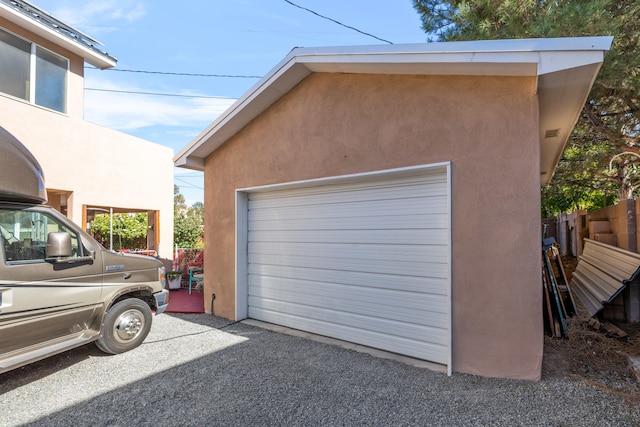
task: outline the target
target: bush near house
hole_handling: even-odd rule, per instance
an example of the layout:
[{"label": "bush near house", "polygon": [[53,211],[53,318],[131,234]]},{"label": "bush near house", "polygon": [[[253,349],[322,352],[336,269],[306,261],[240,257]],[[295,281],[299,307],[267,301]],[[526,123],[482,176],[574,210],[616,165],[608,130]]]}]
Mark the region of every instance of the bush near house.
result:
[{"label": "bush near house", "polygon": [[179,191],[179,187],[174,185],[174,246],[181,248],[202,248],[204,245],[204,206],[202,202],[196,202],[191,207],[187,207],[184,197]]},{"label": "bush near house", "polygon": [[[148,217],[147,213],[114,213],[113,219],[113,250],[129,249],[134,248],[147,248]],[[96,215],[91,224],[91,231],[94,237],[104,246],[108,248],[110,240],[110,214],[102,214]]]}]

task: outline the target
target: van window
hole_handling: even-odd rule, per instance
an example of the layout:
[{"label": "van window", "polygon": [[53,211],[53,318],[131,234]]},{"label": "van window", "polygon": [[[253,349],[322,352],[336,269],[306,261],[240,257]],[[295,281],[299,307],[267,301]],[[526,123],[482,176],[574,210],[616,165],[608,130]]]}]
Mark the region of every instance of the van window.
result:
[{"label": "van window", "polygon": [[41,261],[45,260],[47,236],[49,232],[66,232],[71,235],[72,247],[72,257],[82,256],[79,235],[56,218],[44,212],[32,210],[23,210],[0,208],[0,230],[5,259],[8,264]]}]

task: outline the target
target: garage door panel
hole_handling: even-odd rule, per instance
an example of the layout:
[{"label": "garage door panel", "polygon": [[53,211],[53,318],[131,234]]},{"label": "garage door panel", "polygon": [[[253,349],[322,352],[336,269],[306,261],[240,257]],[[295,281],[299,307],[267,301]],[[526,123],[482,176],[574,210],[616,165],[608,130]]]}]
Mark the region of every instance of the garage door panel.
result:
[{"label": "garage door panel", "polygon": [[[318,291],[317,282],[297,283],[296,287],[284,288],[280,286],[263,286],[249,287],[249,298],[253,306],[269,307],[272,302],[280,302],[303,305],[309,307],[326,308],[339,312],[363,315],[370,315],[374,313],[376,317],[432,327],[446,328],[448,323],[443,320],[442,314],[446,314],[446,296],[438,295],[422,295],[385,291],[373,288],[367,289],[360,287],[353,287],[349,289],[344,286],[333,286],[331,290],[327,286],[327,292]],[[266,305],[257,304],[262,299]],[[363,296],[368,293],[372,295]]]},{"label": "garage door panel", "polygon": [[[341,306],[351,309],[358,304],[368,304],[375,305],[376,310],[382,307],[401,308],[407,310],[417,310],[421,312],[421,318],[425,318],[429,312],[447,314],[446,301],[448,295],[416,292],[384,288],[314,281],[302,281],[298,280],[266,277],[262,279],[250,275],[249,282],[249,295],[269,299],[280,299],[291,302],[296,301],[304,301],[308,305],[321,305],[327,302],[332,309]],[[342,302],[346,302],[343,306]]]},{"label": "garage door panel", "polygon": [[450,361],[450,196],[447,168],[439,167],[390,176],[357,178],[320,185],[250,193],[247,202],[247,296],[249,317],[313,332],[442,363]]},{"label": "garage door panel", "polygon": [[[365,230],[382,229],[388,229],[392,230],[401,229],[417,230],[428,226],[430,229],[448,229],[448,218],[444,215],[440,214],[428,215],[404,215],[396,214],[392,218],[395,222],[385,223],[380,221],[380,217],[376,216],[360,217],[354,224],[354,219],[345,217],[341,218],[329,218],[325,217],[315,218],[303,218],[287,219],[279,218],[271,220],[256,221],[249,232],[256,232],[272,230],[275,228],[285,231],[293,231],[306,230],[312,228],[318,230],[350,230],[361,229]],[[391,217],[387,216],[386,219]]]},{"label": "garage door panel", "polygon": [[383,278],[388,283],[404,278],[408,281],[420,282],[424,287],[423,278],[438,280],[446,280],[448,272],[447,266],[443,264],[425,264],[413,263],[411,267],[397,266],[390,262],[381,262],[373,265],[364,261],[360,262],[342,259],[337,259],[333,262],[317,258],[307,257],[297,257],[301,262],[295,266],[294,257],[290,257],[290,265],[284,265],[284,261],[280,261],[280,265],[266,264],[252,264],[249,268],[249,273],[262,276],[290,278],[298,278],[300,274],[313,277],[334,277],[340,274],[346,275],[355,274],[374,274],[388,276]]},{"label": "garage door panel", "polygon": [[422,324],[411,323],[403,319],[399,320],[389,319],[383,317],[362,315],[357,313],[334,310],[329,308],[304,305],[297,303],[290,303],[283,301],[256,300],[255,298],[253,308],[287,314],[301,318],[313,319],[335,325],[347,326],[366,331],[414,340],[418,337],[422,339],[427,338],[432,344],[445,345],[448,339],[448,333],[445,327],[434,327]]},{"label": "garage door panel", "polygon": [[[270,300],[265,295],[258,292],[254,295],[250,295],[249,299],[252,309],[256,307],[266,309],[291,313],[289,305],[304,307],[303,313],[310,313],[312,309],[322,309],[324,314],[332,313],[332,320],[339,318],[338,314],[345,316],[358,315],[366,317],[373,312],[376,316],[369,316],[368,321],[374,323],[379,320],[401,322],[406,324],[404,330],[408,337],[423,337],[424,329],[417,329],[413,327],[437,328],[445,332],[449,324],[442,320],[442,316],[435,314],[437,312],[426,313],[424,308],[429,308],[429,304],[423,308],[398,310],[397,305],[383,304],[379,302],[359,301],[336,301],[329,297],[321,295],[313,298],[309,295],[294,295],[287,293],[276,295],[277,299]],[[433,301],[432,306],[443,301]],[[419,335],[410,335],[414,333]]]},{"label": "garage door panel", "polygon": [[257,319],[289,327],[364,345],[435,362],[443,364],[448,364],[447,344],[438,344],[423,340],[417,340],[383,334],[345,325],[335,324],[308,318],[304,316],[299,316],[259,309],[255,309],[252,316]]},{"label": "garage door panel", "polygon": [[[418,280],[412,276],[395,276],[392,281],[385,275],[368,272],[348,272],[332,270],[323,270],[321,276],[323,282],[336,283],[377,288],[385,288],[415,292],[424,292],[427,288],[429,293],[447,295],[449,290],[446,284],[441,278],[425,278]],[[256,266],[252,264],[249,267],[249,278],[268,278],[285,279],[289,278],[304,281],[312,281],[317,280],[319,276],[319,272],[313,271],[307,268],[289,267],[287,274],[283,275],[269,274],[273,271],[267,266]]]},{"label": "garage door panel", "polygon": [[[371,245],[355,243],[329,243],[274,242],[257,245],[252,243],[248,245],[249,256],[270,255],[286,257],[291,255],[304,254],[311,257],[363,259],[384,262],[396,260],[448,264],[448,245],[386,245],[383,249],[378,245]],[[259,263],[260,258],[255,258]]]},{"label": "garage door panel", "polygon": [[[397,216],[418,216],[428,220],[432,219],[436,220],[440,217],[447,218],[446,207],[442,206],[438,203],[429,203],[429,201],[424,201],[424,206],[409,205],[403,206],[406,203],[398,203],[393,206],[379,206],[379,204],[369,203],[371,204],[362,203],[348,207],[349,209],[341,210],[340,215],[341,218],[349,219],[358,218],[358,219],[367,218],[371,221],[377,220],[383,220]],[[335,207],[323,206],[309,211],[308,207],[290,208],[281,208],[270,210],[252,211],[250,219],[252,229],[259,227],[264,222],[270,225],[272,221],[288,221],[315,220],[329,217],[338,219],[335,211]],[[286,222],[283,226],[287,226]]]},{"label": "garage door panel", "polygon": [[[349,234],[351,238],[360,243],[373,244],[420,244],[428,240],[431,244],[442,245],[448,244],[448,230],[436,229],[386,230],[362,230],[354,229]],[[273,242],[277,241],[286,242],[304,242],[331,243],[339,241],[344,238],[344,234],[343,230],[277,230],[275,231],[250,231],[248,234],[250,242]]]},{"label": "garage door panel", "polygon": [[250,200],[256,204],[256,212],[260,213],[274,209],[278,210],[303,208],[312,209],[323,209],[329,206],[343,206],[346,211],[358,206],[368,206],[383,205],[389,201],[406,204],[409,200],[421,204],[426,203],[440,205],[447,202],[443,198],[443,189],[446,185],[426,188],[416,194],[415,187],[391,188],[382,191],[377,188],[355,191],[346,191],[323,194],[304,195],[281,198],[260,198],[261,193]]},{"label": "garage door panel", "polygon": [[[442,197],[447,192],[448,184],[445,176],[423,177],[414,179],[397,179],[392,182],[369,181],[353,184],[329,184],[314,188],[313,192],[308,191],[309,187],[261,192],[251,194],[251,200],[259,203],[261,208],[271,208],[279,206],[304,206],[323,205],[327,203],[334,204],[347,202],[395,199],[418,198],[428,196]],[[420,187],[420,192],[416,193],[416,187]]]},{"label": "garage door panel", "polygon": [[[322,270],[336,270],[346,272],[365,272],[383,274],[447,279],[448,271],[448,264],[442,263],[422,262],[424,263],[400,260],[382,260],[378,263],[371,263],[375,260],[332,257],[325,257],[297,255],[281,256],[269,254],[255,255],[256,262],[252,265],[260,268],[260,274],[282,277],[290,277],[290,267],[315,269],[314,274],[323,274]],[[391,276],[388,280],[394,280]]]},{"label": "garage door panel", "polygon": [[[256,296],[250,296],[249,301],[251,305],[251,310],[258,308],[272,311],[305,316],[334,323],[353,326],[383,333],[391,333],[398,336],[415,339],[435,339],[434,336],[443,337],[448,336],[447,325],[440,320],[440,316],[430,315],[425,318],[424,311],[406,310],[400,313],[391,307],[371,305],[367,308],[363,305],[356,305],[357,309],[352,310],[343,303],[339,303],[335,306],[322,306],[311,304],[305,304],[305,298],[294,298],[290,301],[282,300],[270,300]],[[376,316],[369,316],[370,312],[366,312],[363,308],[375,309]],[[319,303],[324,301],[315,300],[311,303]]]},{"label": "garage door panel", "polygon": [[311,207],[307,205],[293,205],[266,207],[254,202],[248,219],[252,222],[266,220],[291,220],[303,218],[323,218],[328,216],[335,217],[337,206],[340,210],[340,216],[348,218],[359,217],[383,217],[400,213],[410,215],[429,215],[438,214],[446,216],[447,212],[447,200],[445,196],[415,197],[408,199],[393,199],[391,204],[390,199],[354,201],[350,199],[340,203],[335,202],[315,205]]}]

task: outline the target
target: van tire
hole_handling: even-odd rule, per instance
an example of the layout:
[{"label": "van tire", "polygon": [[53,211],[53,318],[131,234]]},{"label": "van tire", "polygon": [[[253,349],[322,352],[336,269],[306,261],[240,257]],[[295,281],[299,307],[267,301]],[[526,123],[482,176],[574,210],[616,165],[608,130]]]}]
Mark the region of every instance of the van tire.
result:
[{"label": "van tire", "polygon": [[110,354],[119,354],[135,348],[141,344],[149,333],[152,322],[152,313],[150,307],[142,300],[135,298],[128,298],[113,305],[106,313],[104,317],[103,328],[100,338],[96,342],[97,347],[104,352]]}]

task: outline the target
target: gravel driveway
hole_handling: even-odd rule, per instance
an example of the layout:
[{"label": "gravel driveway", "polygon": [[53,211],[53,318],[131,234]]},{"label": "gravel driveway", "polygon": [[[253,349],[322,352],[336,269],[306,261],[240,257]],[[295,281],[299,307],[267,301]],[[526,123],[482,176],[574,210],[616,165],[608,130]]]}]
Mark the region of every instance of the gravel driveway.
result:
[{"label": "gravel driveway", "polygon": [[280,426],[374,425],[453,426],[640,426],[640,409],[631,407],[620,398],[570,378],[547,378],[540,382],[488,379],[457,373],[452,376],[310,340],[272,332],[243,323],[234,323],[208,315],[184,315],[164,314],[155,318],[151,333],[143,345],[134,351],[116,356],[105,356],[91,344],[16,370],[0,375],[0,426],[30,425],[45,426],[242,426],[257,425]]}]

